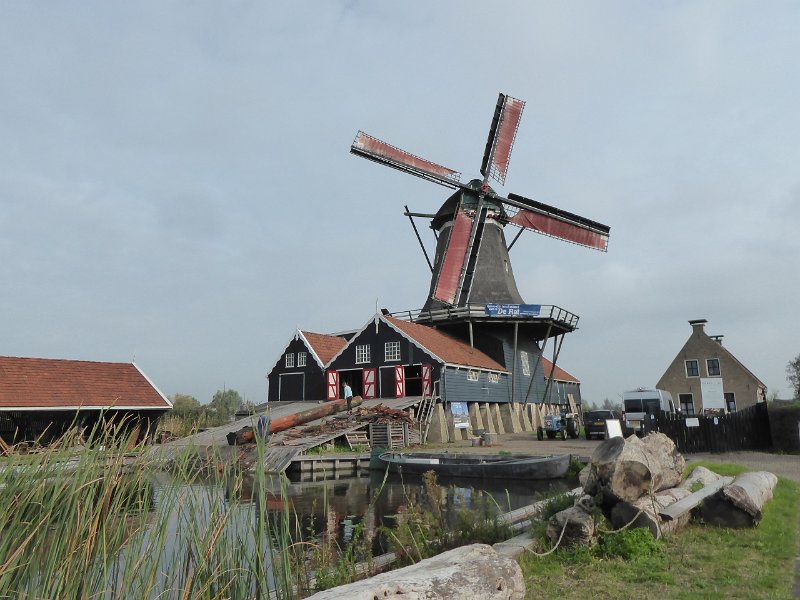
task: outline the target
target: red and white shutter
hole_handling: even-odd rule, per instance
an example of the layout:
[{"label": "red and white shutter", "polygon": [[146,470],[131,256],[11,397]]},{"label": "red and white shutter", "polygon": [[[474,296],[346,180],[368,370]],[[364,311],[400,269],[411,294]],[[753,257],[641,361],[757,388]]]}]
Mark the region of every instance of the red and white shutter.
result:
[{"label": "red and white shutter", "polygon": [[337,400],[339,396],[339,379],[338,372],[334,370],[328,370],[327,373],[327,401]]},{"label": "red and white shutter", "polygon": [[430,364],[421,364],[421,370],[422,390],[424,396],[430,397],[432,393],[432,383],[431,378],[432,372],[432,368]]},{"label": "red and white shutter", "polygon": [[377,368],[363,368],[362,380],[363,382],[362,390],[364,399],[376,398],[376,378]]},{"label": "red and white shutter", "polygon": [[405,377],[404,368],[401,364],[394,367],[395,381],[395,397],[398,398],[405,397]]}]

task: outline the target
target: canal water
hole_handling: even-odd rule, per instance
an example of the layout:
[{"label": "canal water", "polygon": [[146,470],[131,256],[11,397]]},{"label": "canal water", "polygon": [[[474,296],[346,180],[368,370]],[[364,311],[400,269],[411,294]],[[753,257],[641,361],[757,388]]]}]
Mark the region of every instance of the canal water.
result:
[{"label": "canal water", "polygon": [[[158,562],[158,571],[164,579],[159,586],[164,591],[179,588],[187,573],[187,562],[191,557],[193,540],[202,532],[216,528],[215,515],[226,514],[225,530],[220,532],[220,544],[241,553],[245,560],[265,552],[252,538],[259,521],[253,482],[249,480],[234,483],[200,482],[191,485],[179,484],[166,472],[155,477],[153,489],[155,508],[153,520],[163,524],[140,533],[130,540],[107,575],[112,588],[129,574],[128,565],[145,555]],[[357,530],[371,541],[373,557],[388,551],[382,528],[394,526],[397,514],[422,501],[427,492],[421,477],[388,476],[372,471],[361,476],[311,481],[292,481],[280,476],[267,481],[265,506],[276,522],[288,515],[295,532],[300,532],[305,541],[320,541],[325,533],[340,548],[345,548]],[[507,512],[574,488],[577,482],[568,480],[540,481],[504,481],[459,478],[455,479],[439,479],[433,489],[441,506],[452,515],[461,508],[472,508],[489,505],[498,513]],[[134,590],[137,583],[126,581]]]}]

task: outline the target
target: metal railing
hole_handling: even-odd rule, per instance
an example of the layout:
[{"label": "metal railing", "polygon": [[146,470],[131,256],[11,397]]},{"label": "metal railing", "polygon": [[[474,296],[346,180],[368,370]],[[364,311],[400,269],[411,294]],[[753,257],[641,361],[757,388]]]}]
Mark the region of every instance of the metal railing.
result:
[{"label": "metal railing", "polygon": [[536,320],[550,320],[562,323],[572,328],[576,328],[579,320],[579,316],[554,305],[540,305],[539,315],[517,315],[491,316],[486,312],[484,304],[469,304],[459,307],[449,307],[433,310],[424,310],[418,309],[393,312],[389,315],[394,317],[415,322],[434,322],[438,321],[477,318],[484,318],[525,321]]}]

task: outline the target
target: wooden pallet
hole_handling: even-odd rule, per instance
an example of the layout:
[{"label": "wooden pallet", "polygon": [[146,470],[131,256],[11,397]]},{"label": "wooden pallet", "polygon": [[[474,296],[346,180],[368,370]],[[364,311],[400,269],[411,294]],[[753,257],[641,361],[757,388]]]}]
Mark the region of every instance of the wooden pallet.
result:
[{"label": "wooden pallet", "polygon": [[369,447],[370,443],[369,438],[367,433],[364,429],[360,429],[355,431],[349,432],[344,435],[346,441],[348,445],[351,450],[358,446],[365,446]]}]

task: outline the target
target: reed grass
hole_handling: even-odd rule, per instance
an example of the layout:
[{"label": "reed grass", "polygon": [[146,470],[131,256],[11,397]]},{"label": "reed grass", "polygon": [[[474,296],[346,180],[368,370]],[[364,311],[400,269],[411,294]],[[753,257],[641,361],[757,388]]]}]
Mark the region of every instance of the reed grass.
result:
[{"label": "reed grass", "polygon": [[[236,500],[246,478],[235,462],[213,454],[206,456],[198,468],[198,450],[189,448],[169,458],[169,475],[164,475],[165,458],[152,449],[138,448],[134,453],[123,451],[131,445],[122,425],[112,425],[92,430],[85,445],[78,445],[78,433],[72,430],[56,446],[31,455],[12,454],[0,464],[0,599],[88,598],[95,599],[181,598],[204,599],[248,598],[291,598],[293,589],[287,549],[290,545],[289,509],[276,513],[267,511],[268,484],[265,474],[256,469],[251,503]],[[209,478],[229,485],[206,485]],[[259,441],[258,456],[263,457],[263,441]]]}]

